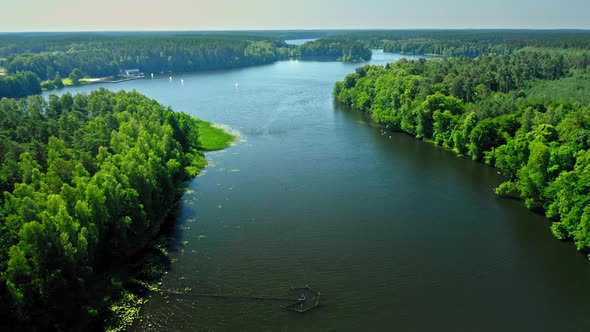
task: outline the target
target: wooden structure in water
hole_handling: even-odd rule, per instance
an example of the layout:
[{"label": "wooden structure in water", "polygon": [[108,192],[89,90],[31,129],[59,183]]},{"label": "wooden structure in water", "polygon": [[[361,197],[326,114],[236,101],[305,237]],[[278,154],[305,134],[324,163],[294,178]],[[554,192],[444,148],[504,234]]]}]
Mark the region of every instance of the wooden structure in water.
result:
[{"label": "wooden structure in water", "polygon": [[290,291],[298,296],[297,298],[283,297],[258,296],[248,295],[211,294],[203,294],[185,293],[181,291],[173,291],[169,290],[170,294],[180,297],[187,297],[191,298],[198,297],[226,299],[261,300],[272,301],[279,301],[290,304],[280,305],[280,308],[299,313],[303,313],[319,306],[321,293],[309,287],[309,285],[305,285],[304,287],[290,287]]},{"label": "wooden structure in water", "polygon": [[281,307],[284,309],[300,313],[303,313],[312,309],[319,306],[321,293],[310,288],[308,284],[304,287],[291,287],[291,291],[296,292],[300,294],[298,299],[294,303]]}]

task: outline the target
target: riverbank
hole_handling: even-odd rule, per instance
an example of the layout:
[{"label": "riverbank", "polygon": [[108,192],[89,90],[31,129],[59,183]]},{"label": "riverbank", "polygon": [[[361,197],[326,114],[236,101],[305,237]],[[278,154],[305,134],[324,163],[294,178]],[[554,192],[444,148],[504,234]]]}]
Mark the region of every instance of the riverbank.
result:
[{"label": "riverbank", "polygon": [[[114,332],[123,331],[130,327],[139,316],[141,306],[147,302],[146,296],[149,291],[160,291],[162,284],[161,279],[170,268],[173,261],[169,256],[169,252],[179,246],[172,233],[175,228],[175,224],[177,212],[175,208],[170,214],[157,237],[150,243],[130,266],[128,270],[123,274],[127,276],[125,281],[118,281],[123,287],[121,291],[108,306],[108,310],[104,319],[106,331]],[[222,125],[197,119],[198,123],[199,141],[201,148],[205,151],[221,150],[227,148],[237,139],[237,135],[233,135]],[[194,166],[188,171],[192,174],[197,173],[208,164],[204,157],[194,161],[192,165],[198,165],[199,170]]]},{"label": "riverbank", "polygon": [[[494,190],[500,196],[520,198],[530,210],[542,212],[552,220],[551,231],[559,240],[572,240],[581,253],[587,254],[590,249],[590,235],[586,230],[590,210],[586,209],[589,192],[582,184],[586,182],[588,148],[590,143],[587,139],[588,122],[580,121],[588,111],[587,99],[583,89],[589,82],[583,62],[568,60],[551,62],[553,76],[537,69],[525,75],[516,74],[517,63],[532,67],[538,58],[549,57],[543,49],[532,49],[505,56],[495,56],[457,60],[452,58],[425,62],[399,62],[386,67],[362,67],[335,84],[334,95],[337,100],[347,105],[370,114],[373,120],[395,131],[401,131],[433,144],[495,167],[506,179]],[[465,79],[466,72],[485,73],[491,64],[501,66],[497,70],[513,73],[507,78],[498,78],[491,84],[486,86],[481,79],[473,81],[468,89],[455,84]],[[438,77],[446,77],[442,83],[434,83]],[[476,87],[485,93],[471,91],[471,87]],[[403,89],[392,88],[397,86],[410,87]]]}]

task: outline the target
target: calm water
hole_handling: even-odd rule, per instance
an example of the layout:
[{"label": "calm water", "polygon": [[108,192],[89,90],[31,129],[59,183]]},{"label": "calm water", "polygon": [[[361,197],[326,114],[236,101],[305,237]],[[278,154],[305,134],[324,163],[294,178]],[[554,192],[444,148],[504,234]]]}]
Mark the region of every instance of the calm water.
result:
[{"label": "calm water", "polygon": [[288,44],[296,45],[300,45],[305,44],[303,43],[310,41],[314,41],[318,39],[316,38],[312,39],[298,39],[286,40],[284,41]]},{"label": "calm water", "polygon": [[[359,65],[330,62],[283,61],[270,65],[237,70],[178,75],[170,83],[168,76],[103,86],[113,89],[135,89],[175,109],[211,121],[227,124],[242,134],[240,143],[223,151],[209,154],[210,167],[190,184],[178,216],[178,240],[180,249],[171,256],[177,261],[163,280],[164,292],[151,294],[135,331],[354,331],[358,330],[435,331],[590,331],[590,264],[569,244],[553,239],[546,219],[525,209],[520,202],[496,198],[491,189],[502,181],[494,169],[472,162],[402,134],[383,133],[361,113],[335,106],[331,94],[333,84]],[[307,285],[320,290],[326,299],[322,306],[302,315],[280,309],[278,301],[212,298],[198,294],[287,297],[289,285]],[[384,64],[400,58],[396,55],[376,52],[372,63]],[[66,90],[71,92],[92,90],[100,84]]]}]

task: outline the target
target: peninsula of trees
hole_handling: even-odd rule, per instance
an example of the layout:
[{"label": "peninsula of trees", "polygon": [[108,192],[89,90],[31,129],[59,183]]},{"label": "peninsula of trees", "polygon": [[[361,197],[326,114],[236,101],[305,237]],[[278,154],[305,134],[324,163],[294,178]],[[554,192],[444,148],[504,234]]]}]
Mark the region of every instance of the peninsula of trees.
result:
[{"label": "peninsula of trees", "polygon": [[360,62],[370,60],[372,53],[369,48],[358,42],[354,42],[342,40],[338,40],[320,39],[321,40],[307,42],[300,46],[298,51],[300,52],[301,58],[306,59],[311,58],[342,61],[345,62]]},{"label": "peninsula of trees", "polygon": [[183,190],[185,181],[194,177],[205,163],[200,142],[199,121],[183,113],[177,113],[136,92],[115,92],[102,89],[87,94],[52,96],[47,100],[38,95],[19,100],[3,98],[0,103],[0,188],[4,194],[0,198],[0,317],[0,329],[23,330],[83,330],[93,323],[100,325],[102,316],[114,296],[120,292],[129,260],[140,252],[157,234]]}]

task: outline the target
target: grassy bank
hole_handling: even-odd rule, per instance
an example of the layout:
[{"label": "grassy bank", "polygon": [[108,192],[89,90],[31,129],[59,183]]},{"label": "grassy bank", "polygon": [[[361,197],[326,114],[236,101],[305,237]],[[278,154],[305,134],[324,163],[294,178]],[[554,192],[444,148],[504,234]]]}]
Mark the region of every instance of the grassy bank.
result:
[{"label": "grassy bank", "polygon": [[225,130],[218,125],[208,122],[200,120],[198,123],[198,129],[200,136],[199,138],[201,146],[205,151],[211,151],[220,150],[228,147],[231,143],[235,141],[236,137]]}]

